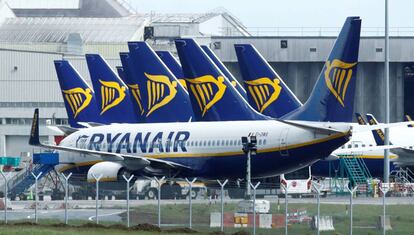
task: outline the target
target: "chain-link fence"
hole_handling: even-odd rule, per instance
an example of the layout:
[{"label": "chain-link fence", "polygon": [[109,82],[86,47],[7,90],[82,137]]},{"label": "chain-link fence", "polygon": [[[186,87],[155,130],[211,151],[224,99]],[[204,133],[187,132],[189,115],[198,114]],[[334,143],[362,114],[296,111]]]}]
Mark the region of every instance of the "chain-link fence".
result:
[{"label": "chain-link fence", "polygon": [[[9,199],[0,199],[0,208],[4,214],[0,220],[4,223],[14,223],[27,222],[43,224],[62,224],[77,225],[97,223],[106,226],[117,225],[115,226],[142,228],[170,230],[178,232],[191,229],[202,232],[216,232],[234,233],[238,231],[261,234],[319,234],[319,231],[334,231],[341,234],[380,234],[385,230],[394,234],[410,234],[414,215],[414,203],[411,197],[395,197],[390,185],[383,185],[372,195],[351,193],[335,194],[324,191],[324,187],[315,181],[310,184],[312,191],[306,194],[294,194],[283,184],[277,182],[253,181],[251,185],[250,196],[247,192],[247,185],[242,181],[221,179],[217,181],[200,182],[195,179],[178,180],[161,178],[137,179],[133,176],[120,178],[117,183],[106,182],[96,175],[94,182],[88,182],[76,175],[51,175],[39,178],[37,189],[33,186],[15,197],[9,194]],[[9,180],[4,173],[5,182]],[[383,195],[387,196],[384,201]]]}]

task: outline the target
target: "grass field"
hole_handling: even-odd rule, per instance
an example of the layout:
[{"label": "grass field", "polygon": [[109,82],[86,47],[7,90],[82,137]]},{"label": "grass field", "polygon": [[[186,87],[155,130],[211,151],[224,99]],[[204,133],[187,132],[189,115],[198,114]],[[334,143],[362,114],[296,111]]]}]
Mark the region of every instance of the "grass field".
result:
[{"label": "grass field", "polygon": [[[353,220],[354,234],[383,234],[376,227],[379,219],[379,215],[382,215],[382,206],[374,205],[358,205],[353,207]],[[414,205],[391,205],[387,207],[387,214],[390,215],[391,223],[393,230],[388,234],[414,234]],[[346,205],[321,204],[321,215],[329,215],[333,217],[334,222],[335,232],[330,232],[325,234],[349,234],[349,216]],[[212,230],[208,228],[210,215],[211,212],[220,212],[220,204],[206,205],[193,205],[193,228],[199,231],[211,232]],[[166,205],[162,207],[162,223],[167,224],[175,223],[178,224],[188,224],[188,205]],[[156,206],[143,206],[135,209],[131,215],[134,221],[141,223],[156,223],[157,219]],[[291,234],[313,234],[316,232],[311,230],[309,224],[294,224],[290,226]],[[318,207],[314,204],[289,204],[289,211],[295,209],[305,208],[309,216],[316,215]],[[284,228],[280,229],[260,229],[258,234],[283,234]],[[279,205],[279,211],[277,210],[278,206],[275,204],[271,204],[271,214],[284,214],[284,205]],[[236,211],[236,204],[226,204],[225,211]],[[238,231],[238,229],[230,229],[228,228],[224,230],[230,233]],[[246,231],[251,231],[251,229],[246,229]]]},{"label": "grass field", "polygon": [[[105,227],[92,224],[82,225],[85,221],[72,220],[69,222],[72,226],[63,226],[60,221],[48,220],[41,220],[39,225],[34,225],[28,222],[12,225],[0,225],[0,234],[81,234],[90,235],[97,234],[101,235],[112,234],[157,234],[169,232],[169,234],[184,234],[193,231],[178,229],[171,231],[172,227],[163,226],[162,232],[150,228],[151,232],[143,231],[141,226],[129,230],[120,225],[114,225],[113,223],[103,222]],[[356,205],[353,210],[354,216],[354,225],[353,234],[367,235],[382,234],[382,232],[376,228],[378,217],[382,212],[382,207],[375,205]],[[391,218],[391,223],[393,230],[386,233],[399,235],[414,234],[414,205],[391,205],[387,207],[387,213]],[[211,212],[216,212],[220,211],[220,204],[195,204],[193,207],[193,229],[200,234],[207,234],[217,232],[218,228],[209,228],[209,217]],[[333,216],[335,232],[326,232],[320,234],[349,234],[349,218],[346,205],[339,205],[321,204],[321,215],[329,215]],[[179,205],[162,205],[162,224],[174,224],[179,228],[184,228],[188,223],[188,205],[177,204]],[[131,214],[132,225],[148,223],[156,224],[157,220],[156,206],[151,205],[137,207],[132,209]],[[308,224],[294,224],[289,226],[289,234],[315,234]],[[289,210],[294,209],[305,208],[309,216],[316,215],[316,204],[289,204]],[[284,228],[276,229],[258,229],[256,234],[284,234]],[[279,210],[277,204],[271,204],[271,213],[276,214],[281,214],[285,211],[283,205],[280,205]],[[235,211],[236,204],[226,204],[225,210],[230,212]],[[225,228],[225,234],[233,234],[241,229],[229,228]],[[251,228],[245,228],[245,232],[252,232]]]}]

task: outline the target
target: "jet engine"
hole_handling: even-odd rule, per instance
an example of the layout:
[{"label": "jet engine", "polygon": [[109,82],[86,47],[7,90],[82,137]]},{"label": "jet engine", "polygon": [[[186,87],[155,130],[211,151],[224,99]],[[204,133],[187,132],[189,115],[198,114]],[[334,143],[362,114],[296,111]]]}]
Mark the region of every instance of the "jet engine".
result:
[{"label": "jet engine", "polygon": [[115,162],[103,161],[105,162],[100,162],[93,165],[89,170],[87,176],[87,181],[90,182],[95,182],[95,180],[94,175],[95,177],[99,177],[101,176],[100,182],[115,182],[122,178],[122,175],[126,173],[124,166],[122,164]]}]

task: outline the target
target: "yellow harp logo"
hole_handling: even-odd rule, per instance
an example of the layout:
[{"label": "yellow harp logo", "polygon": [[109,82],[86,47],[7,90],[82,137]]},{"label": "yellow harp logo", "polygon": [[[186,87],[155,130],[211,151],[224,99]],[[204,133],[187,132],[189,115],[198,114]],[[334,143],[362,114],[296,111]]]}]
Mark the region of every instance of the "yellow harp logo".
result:
[{"label": "yellow harp logo", "polygon": [[92,92],[90,88],[88,88],[84,89],[79,87],[77,88],[70,89],[68,90],[64,90],[62,91],[66,100],[71,108],[72,111],[74,115],[75,119],[83,109],[84,110],[90,103],[92,99]]},{"label": "yellow harp logo", "polygon": [[127,84],[127,85],[132,93],[133,96],[135,100],[138,105],[139,109],[141,115],[143,115],[145,110],[144,109],[142,103],[142,99],[138,84]]},{"label": "yellow harp logo", "polygon": [[124,86],[120,86],[120,84],[116,82],[106,81],[99,80],[101,84],[101,94],[102,100],[101,115],[108,110],[116,106],[121,102],[122,102],[126,95],[125,94],[126,87]]},{"label": "yellow harp logo", "polygon": [[[226,85],[224,83],[224,79],[222,76],[218,76],[217,80],[211,75],[205,75],[200,77],[192,79],[186,79],[189,84],[189,88],[195,97],[202,113],[203,117],[207,111],[216,103],[222,98],[226,89]],[[213,89],[213,85],[215,86]]]},{"label": "yellow harp logo", "polygon": [[341,61],[335,58],[332,62],[328,61],[325,63],[326,69],[324,73],[325,81],[328,88],[342,106],[345,107],[344,102],[345,97],[348,86],[353,73],[352,68],[358,63],[346,63]]},{"label": "yellow harp logo", "polygon": [[276,78],[272,80],[267,77],[262,77],[264,78],[259,78],[255,80],[249,81],[245,81],[246,84],[249,92],[253,98],[257,107],[258,111],[261,113],[271,104],[278,99],[279,96],[282,88],[279,84],[280,80]]},{"label": "yellow harp logo", "polygon": [[185,79],[178,79],[178,80],[183,87],[187,90],[187,87]]},{"label": "yellow harp logo", "polygon": [[148,110],[147,117],[156,110],[169,103],[175,96],[177,92],[176,88],[177,86],[177,81],[171,81],[167,76],[163,75],[152,75],[144,73],[148,79],[147,83],[148,101]]}]

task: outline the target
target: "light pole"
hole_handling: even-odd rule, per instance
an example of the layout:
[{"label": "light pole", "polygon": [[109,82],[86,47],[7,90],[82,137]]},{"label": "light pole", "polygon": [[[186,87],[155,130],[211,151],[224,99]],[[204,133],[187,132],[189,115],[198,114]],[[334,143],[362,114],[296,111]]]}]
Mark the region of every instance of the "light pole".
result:
[{"label": "light pole", "polygon": [[244,136],[242,137],[241,138],[243,147],[242,149],[245,154],[247,154],[246,175],[246,198],[250,198],[251,194],[250,186],[251,182],[251,155],[256,155],[257,151],[257,140],[256,136],[250,136],[248,137]]},{"label": "light pole", "polygon": [[[384,70],[385,76],[385,94],[386,98],[385,103],[385,123],[389,123],[390,121],[390,102],[389,85],[390,87],[389,80],[389,34],[388,11],[388,0],[385,0],[385,48],[384,52],[385,60],[385,66]],[[389,183],[389,167],[390,163],[389,158],[389,149],[385,149],[384,152],[384,181],[385,183]],[[384,145],[389,145],[389,128],[385,128],[385,134]]]},{"label": "light pole", "polygon": [[4,186],[4,222],[6,225],[8,221],[7,212],[7,207],[8,207],[7,203],[8,187],[8,180],[6,175],[1,171],[0,172],[1,175],[4,179],[4,183],[5,181]]}]

